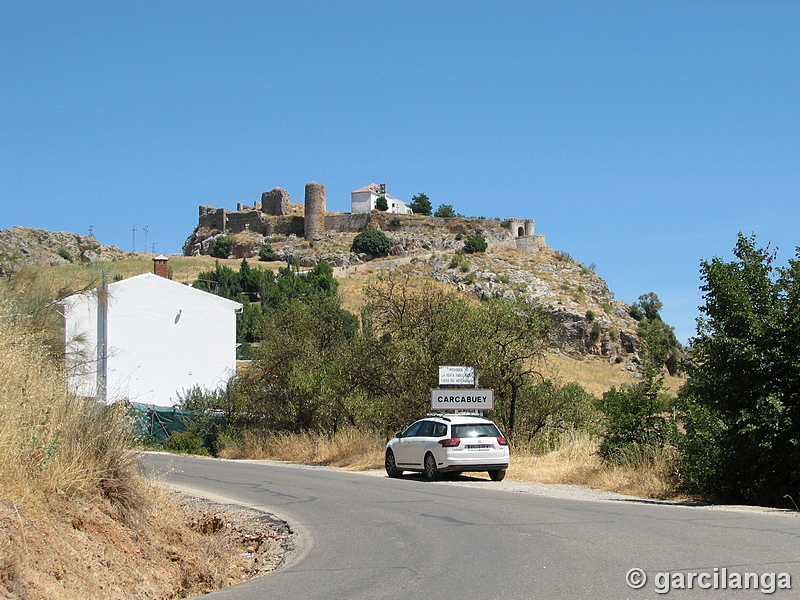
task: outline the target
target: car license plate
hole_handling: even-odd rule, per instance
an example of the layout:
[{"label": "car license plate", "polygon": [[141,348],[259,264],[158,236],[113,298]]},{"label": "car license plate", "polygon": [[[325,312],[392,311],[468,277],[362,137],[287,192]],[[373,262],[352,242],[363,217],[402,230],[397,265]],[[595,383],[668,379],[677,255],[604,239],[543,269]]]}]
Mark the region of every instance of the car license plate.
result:
[{"label": "car license plate", "polygon": [[488,450],[492,447],[489,445],[466,445],[466,449],[469,450]]}]

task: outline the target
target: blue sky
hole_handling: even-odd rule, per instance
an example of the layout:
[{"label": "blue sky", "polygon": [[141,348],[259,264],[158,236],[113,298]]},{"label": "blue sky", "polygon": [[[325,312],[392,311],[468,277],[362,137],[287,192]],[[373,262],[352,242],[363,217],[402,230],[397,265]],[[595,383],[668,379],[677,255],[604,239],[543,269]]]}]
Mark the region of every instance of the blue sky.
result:
[{"label": "blue sky", "polygon": [[800,2],[783,1],[726,1],[358,2],[353,1],[221,2],[49,2],[0,0],[0,229],[18,225],[87,234],[91,225],[99,242],[131,250],[134,225],[138,250],[143,250],[146,225],[148,250],[176,254],[196,224],[199,204],[234,209],[237,202],[251,204],[272,187],[284,187],[298,203],[309,180],[325,184],[329,210],[348,211],[350,192],[371,182],[386,183],[390,194],[406,201],[419,192],[468,216],[533,218],[550,246],[596,268],[619,299],[633,303],[642,294],[655,291],[664,303],[663,316],[684,342],[692,335],[700,303],[699,261],[714,256],[729,257],[739,230],[780,248],[781,263],[799,246]]}]

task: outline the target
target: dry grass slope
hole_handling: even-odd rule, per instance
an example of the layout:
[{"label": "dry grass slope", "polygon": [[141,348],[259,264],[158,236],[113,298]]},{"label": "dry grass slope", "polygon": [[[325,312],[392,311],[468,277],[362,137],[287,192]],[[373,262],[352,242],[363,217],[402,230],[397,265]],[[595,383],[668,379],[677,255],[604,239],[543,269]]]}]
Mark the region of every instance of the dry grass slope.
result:
[{"label": "dry grass slope", "polygon": [[0,431],[0,585],[0,598],[53,600],[175,598],[204,593],[241,580],[242,569],[234,557],[244,551],[235,544],[229,547],[189,526],[186,513],[163,490],[137,472],[137,456],[129,448],[130,425],[124,412],[96,406],[73,396],[65,389],[64,377],[26,317],[14,316],[7,302],[0,302]]}]

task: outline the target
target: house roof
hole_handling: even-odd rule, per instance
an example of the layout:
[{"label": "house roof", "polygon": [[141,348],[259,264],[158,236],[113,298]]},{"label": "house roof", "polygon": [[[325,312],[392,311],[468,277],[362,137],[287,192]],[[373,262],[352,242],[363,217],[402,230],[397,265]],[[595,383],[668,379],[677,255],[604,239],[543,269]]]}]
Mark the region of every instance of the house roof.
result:
[{"label": "house roof", "polygon": [[380,187],[378,184],[372,183],[368,185],[353,192],[351,193],[373,192],[377,193],[380,191]]},{"label": "house roof", "polygon": [[[108,285],[109,292],[113,298],[114,293],[119,293],[132,286],[144,285],[151,288],[161,288],[182,294],[186,297],[196,298],[203,301],[217,304],[219,306],[228,306],[231,310],[238,311],[242,309],[242,304],[238,302],[177,282],[171,280],[151,273],[145,273],[111,283]],[[65,304],[72,296],[61,301]],[[154,293],[159,293],[154,289]]]}]

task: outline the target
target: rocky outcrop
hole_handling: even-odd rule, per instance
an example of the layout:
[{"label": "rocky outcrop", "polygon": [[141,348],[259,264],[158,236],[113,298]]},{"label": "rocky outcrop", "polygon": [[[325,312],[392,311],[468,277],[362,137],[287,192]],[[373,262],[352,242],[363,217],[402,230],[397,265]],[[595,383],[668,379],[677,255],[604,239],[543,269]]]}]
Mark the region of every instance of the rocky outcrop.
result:
[{"label": "rocky outcrop", "polygon": [[0,230],[0,274],[13,272],[27,265],[40,264],[55,265],[73,263],[87,263],[111,261],[123,258],[127,254],[115,246],[101,246],[93,236],[86,236],[65,232],[53,232],[41,229],[16,226],[9,229]]},{"label": "rocky outcrop", "polygon": [[[560,352],[601,357],[611,362],[622,363],[625,369],[636,371],[642,344],[637,331],[638,322],[631,316],[629,304],[614,299],[606,282],[593,271],[565,254],[536,244],[520,249],[519,238],[502,222],[494,219],[425,217],[418,215],[396,215],[373,211],[368,214],[326,214],[324,232],[311,239],[304,237],[298,222],[293,234],[264,229],[268,236],[249,228],[234,234],[201,228],[193,234],[184,249],[185,254],[210,254],[216,239],[225,234],[232,238],[230,258],[257,258],[262,247],[270,244],[273,260],[310,269],[323,260],[335,268],[337,277],[346,277],[364,270],[391,272],[406,268],[412,276],[429,277],[486,301],[497,298],[512,299],[541,304],[550,311],[557,325],[554,345]],[[392,244],[391,256],[378,260],[349,251],[355,234],[365,229],[376,229],[384,232]],[[480,235],[487,241],[488,251],[467,255],[463,250],[465,241],[469,235]],[[270,221],[280,225],[282,216]]]}]

